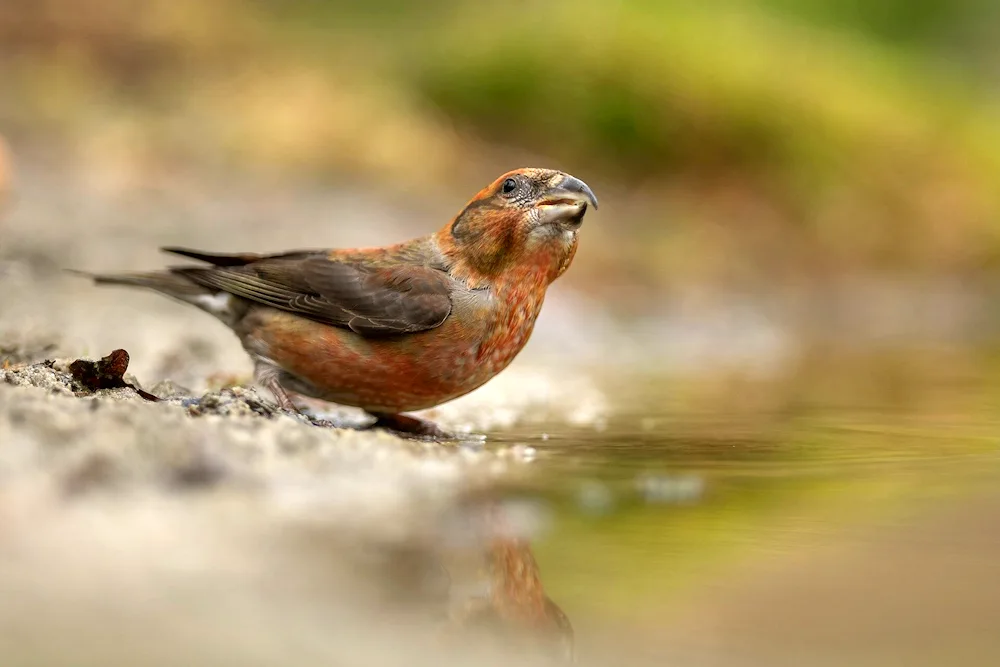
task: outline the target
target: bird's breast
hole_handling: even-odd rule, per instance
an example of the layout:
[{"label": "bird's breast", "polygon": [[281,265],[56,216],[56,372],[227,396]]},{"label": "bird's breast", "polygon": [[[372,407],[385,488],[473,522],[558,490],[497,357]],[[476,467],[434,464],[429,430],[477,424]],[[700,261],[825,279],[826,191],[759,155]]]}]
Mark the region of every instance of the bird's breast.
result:
[{"label": "bird's breast", "polygon": [[492,324],[486,331],[477,351],[477,362],[482,364],[494,374],[506,367],[526,344],[532,332],[544,299],[544,290],[530,291],[526,290],[499,297]]}]

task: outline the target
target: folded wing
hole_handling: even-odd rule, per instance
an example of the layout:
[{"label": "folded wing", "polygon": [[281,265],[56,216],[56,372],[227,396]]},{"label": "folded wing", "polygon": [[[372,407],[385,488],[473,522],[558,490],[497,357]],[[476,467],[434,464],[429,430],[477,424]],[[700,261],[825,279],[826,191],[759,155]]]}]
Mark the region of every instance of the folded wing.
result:
[{"label": "folded wing", "polygon": [[171,267],[171,271],[197,284],[331,325],[344,327],[366,336],[389,335],[424,331],[441,325],[451,312],[450,286],[452,280],[444,271],[416,264],[386,264],[363,259],[333,259],[324,252],[303,251],[276,255],[217,255],[176,248],[164,248],[164,250],[212,263],[212,267]]}]

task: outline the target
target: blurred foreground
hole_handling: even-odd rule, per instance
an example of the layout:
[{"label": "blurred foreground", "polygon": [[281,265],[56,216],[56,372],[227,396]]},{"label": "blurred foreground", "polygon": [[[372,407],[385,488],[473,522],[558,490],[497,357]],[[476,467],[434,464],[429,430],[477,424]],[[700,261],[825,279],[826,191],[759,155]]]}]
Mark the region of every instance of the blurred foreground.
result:
[{"label": "blurred foreground", "polygon": [[[168,400],[150,404],[127,388],[90,394],[67,381],[62,364],[13,365],[0,372],[0,524],[0,598],[17,604],[0,604],[0,653],[8,664],[84,665],[259,664],[439,665],[562,664],[573,653],[583,665],[928,665],[994,665],[1000,654],[994,631],[1000,612],[1000,542],[991,528],[1000,518],[997,383],[976,358],[928,352],[901,355],[892,365],[832,357],[781,381],[714,379],[695,382],[619,375],[600,384],[617,399],[612,414],[572,426],[555,407],[573,401],[573,394],[548,393],[548,421],[534,424],[512,395],[538,384],[522,374],[522,386],[483,389],[493,409],[515,415],[485,447],[413,444],[380,434],[316,427],[282,415],[246,389],[225,389],[194,397],[165,384],[148,387]],[[488,407],[466,403],[451,407],[453,418],[468,410],[474,423]]]}]

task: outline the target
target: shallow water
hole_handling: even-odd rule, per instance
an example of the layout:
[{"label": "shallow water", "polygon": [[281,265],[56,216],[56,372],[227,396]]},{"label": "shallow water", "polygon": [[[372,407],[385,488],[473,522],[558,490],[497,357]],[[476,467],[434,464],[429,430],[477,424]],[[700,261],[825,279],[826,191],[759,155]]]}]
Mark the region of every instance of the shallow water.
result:
[{"label": "shallow water", "polygon": [[534,545],[547,589],[578,627],[581,661],[613,658],[625,643],[636,659],[669,659],[687,664],[995,664],[1000,657],[1000,469],[1000,376],[990,372],[994,356],[922,351],[875,358],[828,358],[801,366],[780,379],[643,377],[607,383],[619,407],[603,428],[529,427],[491,436],[491,443],[523,443],[536,449],[538,458],[522,495],[540,500],[547,527]]}]

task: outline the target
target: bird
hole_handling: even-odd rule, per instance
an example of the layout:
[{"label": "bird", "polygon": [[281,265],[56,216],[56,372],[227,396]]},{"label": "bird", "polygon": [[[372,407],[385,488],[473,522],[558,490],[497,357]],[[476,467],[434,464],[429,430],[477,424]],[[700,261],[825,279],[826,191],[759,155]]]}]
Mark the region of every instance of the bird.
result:
[{"label": "bird", "polygon": [[220,254],[179,247],[164,247],[159,250],[200,262],[144,272],[86,274],[97,283],[146,288],[207,311],[233,330],[254,364],[254,380],[268,390],[282,409],[299,412],[289,393],[362,409],[375,419],[371,424],[410,437],[435,439],[453,436],[429,420],[406,414],[433,407],[476,390],[507,367],[528,341],[542,307],[547,287],[566,272],[576,254],[580,229],[588,207],[598,208],[597,196],[585,182],[559,170],[522,167],[503,174],[469,200],[462,210],[438,231],[394,245],[372,248],[296,250],[274,254]]}]

